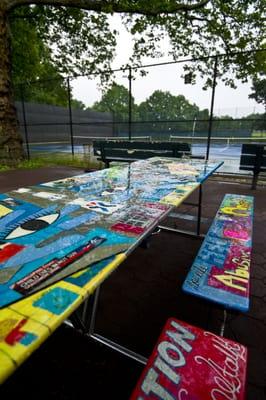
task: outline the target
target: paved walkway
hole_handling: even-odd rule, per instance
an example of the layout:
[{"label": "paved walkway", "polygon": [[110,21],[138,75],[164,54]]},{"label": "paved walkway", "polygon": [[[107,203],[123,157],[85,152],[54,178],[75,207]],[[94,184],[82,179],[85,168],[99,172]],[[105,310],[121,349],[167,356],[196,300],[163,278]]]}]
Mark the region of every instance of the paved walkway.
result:
[{"label": "paved walkway", "polygon": [[[97,331],[146,356],[149,355],[167,318],[172,316],[203,328],[207,327],[209,308],[207,304],[183,293],[181,287],[185,277],[201,244],[200,240],[167,233],[161,233],[152,238],[149,249],[138,248],[102,286],[98,318],[96,324]],[[113,398],[117,400],[128,398],[142,370],[142,366],[92,342],[70,328],[62,325],[43,346],[34,353],[0,389],[0,397],[4,399],[17,397],[21,398],[59,400],[100,399]],[[203,232],[207,230],[225,193],[234,193],[255,195],[255,212],[252,261],[251,308],[247,314],[231,314],[225,331],[225,337],[232,338],[247,346],[249,351],[248,368],[247,400],[265,400],[266,396],[266,226],[266,189],[258,187],[257,191],[251,191],[249,186],[209,180],[204,187]],[[36,171],[13,171],[0,173],[0,192],[5,192],[13,188],[78,174],[81,170],[62,167],[58,168],[43,168]],[[208,330],[218,333],[222,318],[222,311],[212,306]],[[192,226],[193,222],[182,219],[176,221],[178,227]],[[184,206],[178,209],[179,213],[183,211],[196,211]]]}]

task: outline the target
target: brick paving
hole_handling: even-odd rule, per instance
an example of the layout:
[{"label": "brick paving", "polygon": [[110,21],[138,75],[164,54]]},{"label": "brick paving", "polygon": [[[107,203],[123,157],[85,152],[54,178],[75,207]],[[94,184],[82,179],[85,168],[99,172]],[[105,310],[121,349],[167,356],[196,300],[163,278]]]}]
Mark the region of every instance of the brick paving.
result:
[{"label": "brick paving", "polygon": [[[201,240],[168,233],[163,232],[151,238],[149,249],[138,248],[130,256],[102,286],[96,327],[96,331],[148,357],[167,318],[172,316],[218,334],[223,315],[222,310],[183,293],[181,286],[201,244]],[[33,399],[104,399],[109,398],[127,400],[142,370],[142,366],[94,342],[63,324],[0,388],[0,397],[4,399],[17,397]],[[255,209],[251,274],[251,305],[249,313],[231,313],[228,318],[224,336],[240,342],[248,347],[247,400],[265,400],[266,396],[266,209],[266,188],[258,187],[256,191],[251,191],[248,185],[225,182],[210,179],[204,186],[203,201],[203,211],[204,223],[201,228],[206,233],[225,193],[234,193],[255,195]],[[78,169],[60,167],[26,171],[12,171],[0,173],[0,193],[14,188],[60,178],[81,173]],[[192,227],[192,222],[180,218],[175,223],[179,228]],[[179,213],[183,212],[196,213],[191,207],[183,206],[178,208]]]}]

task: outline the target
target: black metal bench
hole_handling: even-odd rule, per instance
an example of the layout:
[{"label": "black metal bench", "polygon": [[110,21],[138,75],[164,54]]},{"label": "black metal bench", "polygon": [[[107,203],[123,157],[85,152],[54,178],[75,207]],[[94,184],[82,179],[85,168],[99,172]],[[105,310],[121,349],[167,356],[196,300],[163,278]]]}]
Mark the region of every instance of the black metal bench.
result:
[{"label": "black metal bench", "polygon": [[98,160],[104,162],[106,167],[109,167],[110,162],[114,161],[121,162],[132,162],[141,159],[146,159],[152,157],[169,157],[180,158],[184,156],[187,157],[191,157],[191,147],[188,143],[168,142],[156,142],[134,141],[95,140],[93,143],[94,154]]},{"label": "black metal bench", "polygon": [[259,173],[262,172],[266,172],[266,145],[260,144],[243,144],[242,147],[240,162],[240,170],[247,170],[253,172],[253,176],[252,185],[251,189],[256,189],[257,182]]}]

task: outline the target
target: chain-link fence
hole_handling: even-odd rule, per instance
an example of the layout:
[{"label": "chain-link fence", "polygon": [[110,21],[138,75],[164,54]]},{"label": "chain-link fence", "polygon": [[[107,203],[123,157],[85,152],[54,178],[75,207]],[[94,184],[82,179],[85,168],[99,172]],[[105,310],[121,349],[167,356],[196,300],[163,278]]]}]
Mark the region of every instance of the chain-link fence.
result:
[{"label": "chain-link fence", "polygon": [[[226,169],[237,173],[242,143],[266,142],[266,128],[265,107],[248,99],[247,87],[239,82],[237,90],[223,85],[221,77],[217,78],[217,72],[222,56],[213,56],[212,86],[203,91],[203,80],[198,78],[192,83],[189,75],[183,73],[183,65],[192,64],[199,60],[191,60],[154,64],[146,66],[112,71],[113,84],[106,91],[102,91],[101,76],[81,76],[19,85],[15,91],[17,100],[16,104],[21,131],[28,157],[45,152],[66,152],[74,154],[84,152],[84,146],[90,147],[94,138],[107,138],[184,141],[192,144],[192,152],[196,155],[203,155],[207,158],[224,159]],[[255,57],[255,52],[249,52],[248,57]],[[141,69],[142,74],[137,74],[137,69]],[[91,149],[86,149],[87,153],[91,155]],[[251,105],[246,107],[248,100]]]}]

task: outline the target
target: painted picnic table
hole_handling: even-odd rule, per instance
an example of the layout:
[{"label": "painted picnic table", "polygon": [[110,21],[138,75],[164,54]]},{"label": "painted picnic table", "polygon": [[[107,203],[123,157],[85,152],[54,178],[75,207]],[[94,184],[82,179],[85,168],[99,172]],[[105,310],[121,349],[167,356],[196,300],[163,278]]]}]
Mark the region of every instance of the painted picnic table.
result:
[{"label": "painted picnic table", "polygon": [[0,382],[2,382],[75,310],[130,253],[158,224],[174,207],[180,204],[222,164],[195,160],[178,160],[163,158],[154,158],[147,160],[137,161],[128,166],[119,166],[73,177],[23,188],[0,195]]}]

